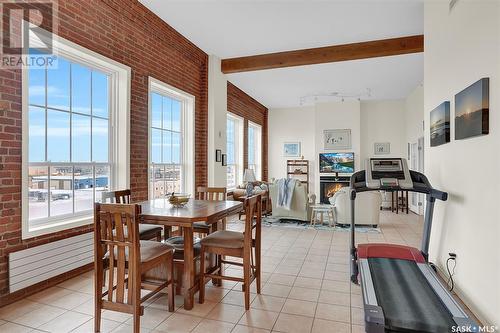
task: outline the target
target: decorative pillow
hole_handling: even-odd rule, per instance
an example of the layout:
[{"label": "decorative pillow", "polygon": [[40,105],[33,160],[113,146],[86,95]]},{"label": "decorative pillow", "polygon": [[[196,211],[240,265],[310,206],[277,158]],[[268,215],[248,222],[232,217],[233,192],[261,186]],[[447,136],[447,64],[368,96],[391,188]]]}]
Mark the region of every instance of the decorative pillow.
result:
[{"label": "decorative pillow", "polygon": [[263,190],[259,187],[254,187],[253,192],[253,194],[259,194],[264,192],[264,190]]}]

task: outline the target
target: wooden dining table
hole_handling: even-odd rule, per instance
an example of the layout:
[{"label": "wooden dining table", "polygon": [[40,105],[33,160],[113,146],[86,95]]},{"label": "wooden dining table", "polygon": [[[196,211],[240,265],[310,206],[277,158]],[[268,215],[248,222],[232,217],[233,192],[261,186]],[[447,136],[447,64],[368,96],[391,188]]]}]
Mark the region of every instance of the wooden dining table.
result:
[{"label": "wooden dining table", "polygon": [[224,218],[237,213],[242,209],[243,205],[241,202],[233,201],[211,201],[190,199],[188,203],[183,207],[176,207],[170,204],[168,200],[161,198],[138,203],[141,205],[141,223],[154,224],[172,227],[178,227],[182,228],[184,240],[184,270],[183,274],[184,298],[184,308],[188,310],[192,309],[194,301],[194,295],[198,289],[198,284],[195,278],[195,272],[193,242],[194,237],[193,226],[193,222],[204,222],[212,226],[212,230],[217,230],[217,222]]}]

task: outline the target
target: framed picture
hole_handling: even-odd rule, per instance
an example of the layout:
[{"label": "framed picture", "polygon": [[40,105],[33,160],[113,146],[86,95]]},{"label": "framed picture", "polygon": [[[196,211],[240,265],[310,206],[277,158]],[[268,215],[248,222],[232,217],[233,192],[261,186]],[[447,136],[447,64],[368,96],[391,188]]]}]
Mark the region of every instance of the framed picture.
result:
[{"label": "framed picture", "polygon": [[446,101],[441,104],[430,112],[430,146],[433,147],[441,145],[450,142],[450,102]]},{"label": "framed picture", "polygon": [[381,155],[390,154],[390,144],[389,142],[386,142],[382,143],[374,143],[374,154],[377,155]]},{"label": "framed picture", "polygon": [[285,142],[283,146],[283,151],[284,157],[300,157],[300,142]]},{"label": "framed picture", "polygon": [[455,139],[458,140],[481,135],[485,135],[489,133],[489,78],[483,78],[455,95]]},{"label": "framed picture", "polygon": [[222,164],[222,166],[227,166],[227,156],[226,154],[222,154],[221,158]]},{"label": "framed picture", "polygon": [[336,150],[351,149],[351,129],[332,129],[330,130],[324,130],[324,150]]},{"label": "framed picture", "polygon": [[216,151],[215,158],[216,162],[221,162],[222,160],[222,151],[220,149],[216,149]]}]

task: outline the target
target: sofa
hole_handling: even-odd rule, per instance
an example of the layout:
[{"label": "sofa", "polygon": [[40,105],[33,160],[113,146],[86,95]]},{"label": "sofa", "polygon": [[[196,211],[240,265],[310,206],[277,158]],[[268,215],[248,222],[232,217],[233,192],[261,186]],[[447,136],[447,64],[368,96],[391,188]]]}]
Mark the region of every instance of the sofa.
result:
[{"label": "sofa", "polygon": [[[267,183],[262,181],[256,181],[251,184],[253,185],[252,194],[261,194],[264,198],[262,202],[262,215],[267,216],[270,212],[271,206],[269,198],[268,193],[269,188]],[[237,186],[234,190],[231,191],[233,200],[239,201],[243,201],[243,198],[247,196],[246,184]],[[243,214],[244,216],[244,209],[239,214],[240,221]]]},{"label": "sofa", "polygon": [[[260,194],[265,192],[268,191],[268,185],[266,182],[260,181],[256,181],[252,183],[253,187],[253,194]],[[233,197],[236,201],[237,200],[242,197],[246,196],[246,184],[241,184],[243,185],[238,185],[232,192]]]},{"label": "sofa", "polygon": [[272,217],[279,219],[286,219],[304,221],[310,221],[311,213],[311,205],[313,205],[315,201],[315,195],[308,195],[307,187],[300,182],[296,182],[292,198],[291,209],[289,210],[282,207],[277,207],[278,188],[277,181],[269,185],[269,190],[272,207]]},{"label": "sofa", "polygon": [[[375,191],[373,192],[365,192],[357,193],[355,204],[355,225],[367,225],[377,227],[380,219],[380,209],[382,202],[382,196],[380,192]],[[329,200],[334,207],[336,223],[340,225],[351,225],[351,204],[349,196],[349,188],[345,187],[336,192]]]}]

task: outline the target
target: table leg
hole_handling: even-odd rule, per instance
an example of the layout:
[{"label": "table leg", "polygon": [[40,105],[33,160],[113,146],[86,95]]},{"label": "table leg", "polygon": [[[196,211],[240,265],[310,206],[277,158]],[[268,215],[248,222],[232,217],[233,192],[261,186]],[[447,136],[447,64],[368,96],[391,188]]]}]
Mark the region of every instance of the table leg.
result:
[{"label": "table leg", "polygon": [[320,213],[320,220],[322,226],[324,223],[324,213],[322,210]]},{"label": "table leg", "polygon": [[[184,308],[188,310],[192,309],[193,305],[193,290],[195,279],[194,250],[193,252],[193,227],[183,227],[184,241],[184,272],[183,276],[184,280],[183,282],[184,290]],[[200,260],[204,260],[201,257]]]},{"label": "table leg", "polygon": [[313,226],[314,226],[315,214],[316,214],[314,209],[313,209],[311,214],[311,218],[310,225]]}]

